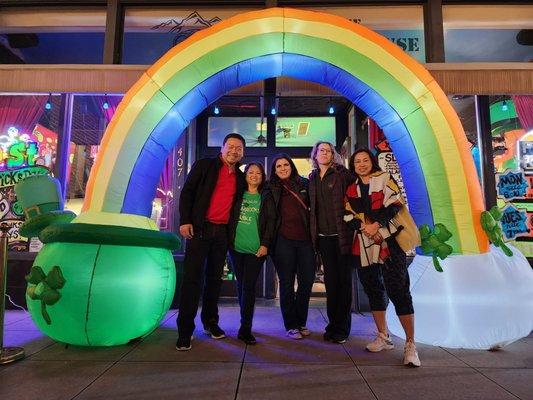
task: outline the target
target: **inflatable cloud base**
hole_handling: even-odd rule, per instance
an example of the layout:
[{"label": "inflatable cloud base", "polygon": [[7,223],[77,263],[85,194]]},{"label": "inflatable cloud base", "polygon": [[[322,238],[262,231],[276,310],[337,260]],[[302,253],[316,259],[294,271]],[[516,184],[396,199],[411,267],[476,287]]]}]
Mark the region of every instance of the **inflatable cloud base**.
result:
[{"label": "inflatable cloud base", "polygon": [[[417,255],[409,267],[410,280],[415,312],[415,341],[426,344],[450,348],[489,349],[509,344],[528,335],[533,328],[533,271],[525,257],[515,247],[509,246],[513,252],[513,257],[506,256],[499,248],[491,246],[489,253],[473,255],[459,255],[451,256],[441,262],[444,272],[440,273],[435,270],[431,257]],[[387,311],[387,321],[391,332],[400,337],[406,337],[395,313],[393,305],[389,304]]]}]

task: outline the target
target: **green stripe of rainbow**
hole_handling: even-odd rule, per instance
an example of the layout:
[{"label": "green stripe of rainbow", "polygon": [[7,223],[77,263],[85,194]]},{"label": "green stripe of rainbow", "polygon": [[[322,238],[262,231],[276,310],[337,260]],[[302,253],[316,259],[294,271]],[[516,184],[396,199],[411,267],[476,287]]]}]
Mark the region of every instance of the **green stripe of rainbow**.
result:
[{"label": "green stripe of rainbow", "polygon": [[223,69],[240,61],[264,55],[284,52],[306,55],[332,64],[349,72],[376,90],[401,116],[413,140],[425,177],[432,176],[426,183],[435,222],[444,222],[454,235],[452,242],[455,251],[461,253],[477,253],[488,251],[488,242],[479,222],[480,213],[484,209],[480,186],[467,182],[477,178],[461,124],[443,92],[426,70],[385,38],[361,26],[332,15],[292,9],[274,8],[238,15],[200,32],[173,48],[152,66],[128,92],[119,107],[103,138],[99,156],[90,176],[84,206],[86,212],[120,213],[129,178],[142,147],[157,124],[176,102],[202,81]]}]

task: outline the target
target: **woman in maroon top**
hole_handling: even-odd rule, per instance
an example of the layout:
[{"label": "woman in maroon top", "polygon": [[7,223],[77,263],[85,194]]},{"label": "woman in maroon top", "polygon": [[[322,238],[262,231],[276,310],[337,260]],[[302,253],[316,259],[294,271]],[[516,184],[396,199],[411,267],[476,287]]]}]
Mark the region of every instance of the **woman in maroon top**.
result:
[{"label": "woman in maroon top", "polygon": [[[273,249],[272,256],[279,279],[280,285],[280,305],[287,336],[294,339],[300,339],[311,334],[306,326],[310,296],[315,274],[314,252],[310,236],[309,213],[308,180],[300,176],[291,158],[285,154],[276,155],[272,165],[269,184],[265,194],[265,199],[274,203],[274,207],[277,212],[276,219],[276,237]],[[298,287],[295,293],[294,286],[297,277]]]}]

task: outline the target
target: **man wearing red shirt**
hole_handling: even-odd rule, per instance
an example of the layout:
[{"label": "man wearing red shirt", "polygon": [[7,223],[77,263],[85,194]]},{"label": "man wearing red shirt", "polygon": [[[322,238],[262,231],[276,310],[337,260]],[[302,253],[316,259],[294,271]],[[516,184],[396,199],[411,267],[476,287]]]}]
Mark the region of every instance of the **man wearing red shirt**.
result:
[{"label": "man wearing red shirt", "polygon": [[239,162],[243,156],[245,144],[244,138],[236,133],[231,133],[224,138],[221,152],[217,158],[209,158],[200,160],[194,164],[188,176],[181,193],[179,206],[180,214],[180,233],[187,241],[184,264],[184,275],[181,290],[181,297],[177,321],[178,331],[177,349],[182,351],[191,349],[191,337],[195,327],[194,320],[198,309],[202,279],[205,269],[201,318],[205,332],[215,339],[225,338],[225,332],[219,327],[218,302],[222,281],[223,270],[229,243],[227,226],[235,199],[243,193],[245,185],[244,175],[239,168]]}]

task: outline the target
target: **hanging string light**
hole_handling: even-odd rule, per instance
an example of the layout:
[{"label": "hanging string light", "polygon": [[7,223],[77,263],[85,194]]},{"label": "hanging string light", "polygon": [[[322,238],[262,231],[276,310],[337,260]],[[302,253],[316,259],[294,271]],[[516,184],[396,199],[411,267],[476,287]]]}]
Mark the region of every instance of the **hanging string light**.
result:
[{"label": "hanging string light", "polygon": [[46,103],[45,104],[45,108],[46,110],[50,110],[52,109],[51,94],[50,92],[49,95],[49,96]]}]

